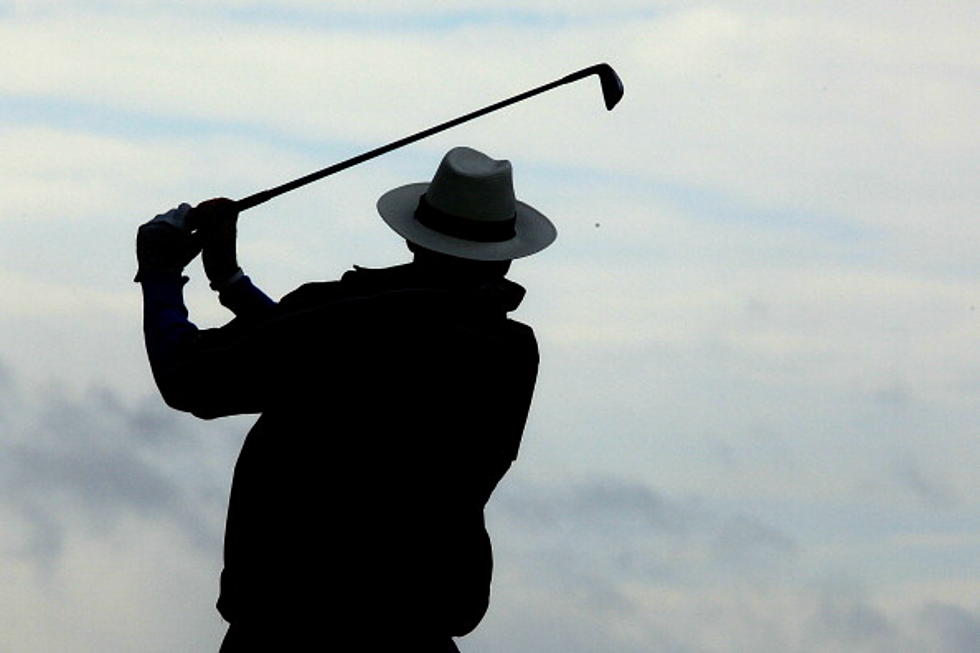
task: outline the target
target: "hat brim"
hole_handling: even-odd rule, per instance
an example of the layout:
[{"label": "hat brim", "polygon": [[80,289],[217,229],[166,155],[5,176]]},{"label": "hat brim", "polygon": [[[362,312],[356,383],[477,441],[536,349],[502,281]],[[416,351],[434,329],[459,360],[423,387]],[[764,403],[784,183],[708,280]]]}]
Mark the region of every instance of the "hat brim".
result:
[{"label": "hat brim", "polygon": [[539,252],[554,242],[557,236],[557,230],[548,218],[532,207],[520,201],[516,201],[516,235],[509,240],[496,242],[481,242],[463,239],[447,235],[429,228],[419,222],[414,215],[420,199],[429,186],[428,182],[405,185],[391,190],[382,195],[377,202],[378,212],[389,227],[405,239],[428,249],[460,258],[485,261],[506,260],[524,257]]}]

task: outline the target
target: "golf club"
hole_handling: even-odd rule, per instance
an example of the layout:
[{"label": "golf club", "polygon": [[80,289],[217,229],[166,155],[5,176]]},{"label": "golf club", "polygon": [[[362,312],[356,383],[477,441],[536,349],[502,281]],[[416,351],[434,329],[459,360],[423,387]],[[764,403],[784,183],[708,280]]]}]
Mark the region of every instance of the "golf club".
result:
[{"label": "golf club", "polygon": [[622,81],[610,65],[604,63],[600,63],[575,72],[557,80],[435,126],[322,169],[276,187],[258,192],[236,201],[237,211],[243,211],[265,202],[275,197],[398,148],[481,116],[563,85],[571,83],[592,75],[598,75],[606,109],[611,110],[622,98],[624,91]]}]

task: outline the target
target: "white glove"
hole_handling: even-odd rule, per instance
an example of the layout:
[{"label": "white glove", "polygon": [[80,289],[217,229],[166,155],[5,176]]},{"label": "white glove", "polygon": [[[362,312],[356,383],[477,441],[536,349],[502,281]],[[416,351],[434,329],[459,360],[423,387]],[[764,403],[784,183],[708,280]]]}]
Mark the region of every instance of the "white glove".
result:
[{"label": "white glove", "polygon": [[136,245],[138,268],[134,281],[141,281],[152,277],[163,278],[178,278],[185,267],[201,250],[200,239],[192,232],[187,218],[192,208],[189,204],[183,203],[177,207],[159,215],[139,227],[137,234]]},{"label": "white glove", "polygon": [[192,208],[190,204],[186,203],[182,203],[177,207],[172,209],[162,214],[156,215],[149,223],[165,223],[174,227],[181,231],[190,232],[191,230],[188,224],[187,217]]}]

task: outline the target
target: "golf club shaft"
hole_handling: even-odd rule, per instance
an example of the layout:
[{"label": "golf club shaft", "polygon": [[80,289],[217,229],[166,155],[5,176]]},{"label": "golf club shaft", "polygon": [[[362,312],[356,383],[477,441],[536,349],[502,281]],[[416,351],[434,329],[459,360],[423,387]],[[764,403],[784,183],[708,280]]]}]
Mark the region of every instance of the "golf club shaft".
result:
[{"label": "golf club shaft", "polygon": [[[603,91],[606,95],[606,80],[611,76],[619,85],[621,95],[621,83],[607,64],[598,64],[581,70],[549,83],[403,138],[270,189],[264,190],[236,201],[237,210],[242,211],[258,205],[280,195],[396,149],[502,108],[563,85],[571,83],[594,74],[600,75],[603,82]],[[612,109],[608,95],[606,99],[607,108]]]}]

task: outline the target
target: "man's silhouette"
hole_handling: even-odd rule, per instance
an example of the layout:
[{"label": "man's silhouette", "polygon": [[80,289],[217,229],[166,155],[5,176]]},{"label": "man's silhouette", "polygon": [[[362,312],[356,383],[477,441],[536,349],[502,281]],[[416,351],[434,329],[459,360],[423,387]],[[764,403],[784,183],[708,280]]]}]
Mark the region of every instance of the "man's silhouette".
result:
[{"label": "man's silhouette", "polygon": [[[225,558],[218,609],[229,625],[222,652],[308,650],[453,651],[452,637],[467,634],[480,622],[488,607],[492,557],[482,509],[516,456],[535,384],[539,356],[532,329],[507,317],[522,301],[524,289],[504,278],[512,259],[535,253],[552,243],[557,233],[545,216],[514,198],[511,166],[468,148],[455,148],[445,155],[431,183],[410,184],[387,192],[377,203],[381,216],[408,244],[415,257],[409,264],[383,269],[353,268],[336,281],[306,284],[275,303],[256,288],[238,266],[235,250],[236,213],[231,199],[208,200],[192,210],[187,203],[142,225],[137,236],[138,274],[143,289],[146,348],[156,382],[167,404],[206,419],[241,413],[262,413],[246,438],[235,469],[225,533]],[[183,267],[200,251],[212,287],[236,318],[221,328],[200,330],[188,320],[182,297]]]}]

